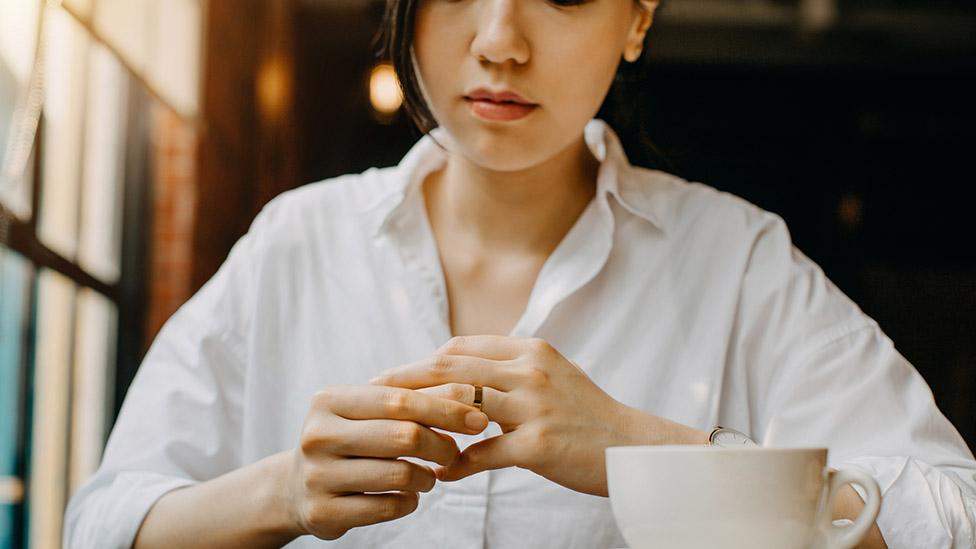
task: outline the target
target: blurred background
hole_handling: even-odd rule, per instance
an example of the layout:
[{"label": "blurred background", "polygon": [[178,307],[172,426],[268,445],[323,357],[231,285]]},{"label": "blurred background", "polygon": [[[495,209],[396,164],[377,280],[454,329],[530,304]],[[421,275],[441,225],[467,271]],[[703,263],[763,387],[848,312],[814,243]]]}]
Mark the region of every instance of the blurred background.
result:
[{"label": "blurred background", "polygon": [[[263,204],[283,190],[332,176],[395,164],[419,137],[400,108],[396,79],[371,46],[384,6],[378,0],[0,0],[0,436],[0,547],[57,547],[65,500],[96,468],[108,433],[139,362],[161,324],[212,275]],[[832,280],[874,318],[931,385],[938,403],[973,448],[976,443],[976,251],[973,224],[971,149],[976,142],[976,8],[966,0],[664,0],[642,60],[642,116],[661,155],[648,155],[630,130],[619,130],[633,163],[662,169],[734,193],[785,217],[798,247],[822,266]]]}]

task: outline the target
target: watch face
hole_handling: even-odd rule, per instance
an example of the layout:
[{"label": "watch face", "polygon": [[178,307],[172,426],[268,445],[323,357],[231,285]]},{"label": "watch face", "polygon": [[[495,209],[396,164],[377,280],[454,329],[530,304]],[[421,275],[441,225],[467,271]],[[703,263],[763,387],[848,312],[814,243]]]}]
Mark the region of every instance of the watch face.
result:
[{"label": "watch face", "polygon": [[742,447],[752,447],[756,446],[755,442],[743,434],[737,431],[729,429],[723,429],[714,434],[713,441],[713,445],[721,447],[731,448]]}]

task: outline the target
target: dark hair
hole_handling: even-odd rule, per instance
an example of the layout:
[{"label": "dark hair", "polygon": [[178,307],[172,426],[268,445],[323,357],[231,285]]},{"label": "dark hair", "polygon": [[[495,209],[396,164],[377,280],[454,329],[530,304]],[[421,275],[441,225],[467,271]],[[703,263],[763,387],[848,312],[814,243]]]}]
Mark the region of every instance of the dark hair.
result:
[{"label": "dark hair", "polygon": [[[670,167],[670,162],[651,140],[646,126],[648,118],[647,83],[648,77],[647,55],[642,54],[636,62],[621,61],[610,89],[596,116],[606,121],[618,134],[629,158],[633,163],[655,168],[661,163]],[[426,135],[438,125],[421,92],[410,51],[414,36],[416,7],[420,0],[386,0],[386,7],[380,28],[374,40],[374,47],[379,58],[392,63],[404,96],[404,109],[418,130]]]}]

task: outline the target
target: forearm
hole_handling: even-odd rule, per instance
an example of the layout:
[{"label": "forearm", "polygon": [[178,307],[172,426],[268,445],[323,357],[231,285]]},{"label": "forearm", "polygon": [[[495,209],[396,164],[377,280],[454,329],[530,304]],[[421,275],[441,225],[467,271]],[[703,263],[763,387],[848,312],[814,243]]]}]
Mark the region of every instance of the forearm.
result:
[{"label": "forearm", "polygon": [[291,507],[287,493],[287,473],[292,451],[279,453],[206,482],[172,491],[160,498],[150,510],[142,524],[133,546],[138,549],[160,547],[280,547],[301,534],[291,514]]},{"label": "forearm", "polygon": [[[845,485],[835,499],[833,503],[833,520],[844,519],[855,520],[864,508],[864,502],[853,488],[849,485]],[[887,549],[887,546],[883,538],[879,528],[875,523],[858,546],[861,549]]]}]

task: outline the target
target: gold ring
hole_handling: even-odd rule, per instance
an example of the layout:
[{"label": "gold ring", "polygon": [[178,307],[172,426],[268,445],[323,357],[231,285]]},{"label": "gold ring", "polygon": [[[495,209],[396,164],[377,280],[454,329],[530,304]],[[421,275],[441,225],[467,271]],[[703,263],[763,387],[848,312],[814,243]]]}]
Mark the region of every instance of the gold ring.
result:
[{"label": "gold ring", "polygon": [[483,387],[479,385],[473,385],[474,389],[474,394],[473,407],[477,408],[478,410],[482,410]]}]

